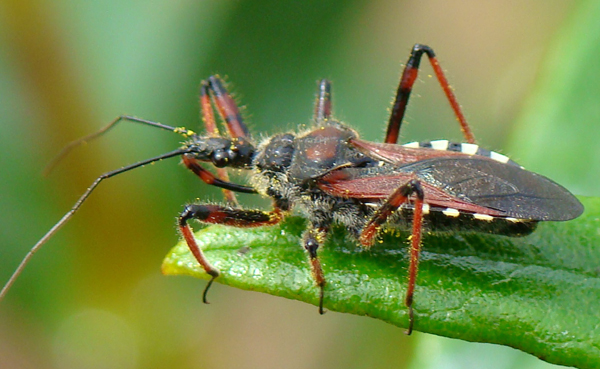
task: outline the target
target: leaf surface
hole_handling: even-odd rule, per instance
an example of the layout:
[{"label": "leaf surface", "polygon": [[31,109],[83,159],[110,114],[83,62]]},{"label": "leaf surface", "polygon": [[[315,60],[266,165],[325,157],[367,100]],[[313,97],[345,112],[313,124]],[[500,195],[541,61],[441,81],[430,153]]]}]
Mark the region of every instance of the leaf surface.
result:
[{"label": "leaf surface", "polygon": [[[541,223],[533,234],[519,238],[473,233],[426,234],[424,238],[415,297],[415,330],[471,341],[502,344],[517,348],[553,363],[587,368],[600,367],[600,251],[597,246],[600,235],[600,198],[581,198],[587,211],[574,221]],[[199,231],[196,236],[207,257],[222,273],[217,282],[244,289],[258,291],[314,304],[318,304],[318,291],[312,280],[306,254],[300,245],[300,236],[304,228],[304,219],[291,216],[280,226],[251,229],[239,229],[222,226],[210,226]],[[338,227],[332,233],[320,255],[327,281],[325,292],[325,307],[329,310],[373,317],[401,327],[407,327],[407,310],[403,303],[407,280],[408,252],[407,233],[386,234],[371,250],[363,250]],[[209,279],[182,241],[169,254],[163,263],[163,273],[171,275],[189,275]]]}]

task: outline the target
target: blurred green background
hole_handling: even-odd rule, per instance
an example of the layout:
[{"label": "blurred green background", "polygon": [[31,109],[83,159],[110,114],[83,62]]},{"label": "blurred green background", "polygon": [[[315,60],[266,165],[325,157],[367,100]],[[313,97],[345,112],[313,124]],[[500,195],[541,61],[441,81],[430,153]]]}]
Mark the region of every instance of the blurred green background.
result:
[{"label": "blurred green background", "polygon": [[[24,0],[0,0],[0,248],[0,281],[4,282],[30,247],[60,218],[99,174],[177,148],[178,135],[125,123],[108,136],[76,150],[46,179],[40,175],[45,165],[66,143],[96,130],[123,113],[197,130],[200,124],[197,97],[199,81],[216,72],[226,76],[239,102],[247,106],[246,117],[256,137],[292,129],[310,122],[317,79],[328,78],[334,82],[334,113],[371,140],[382,140],[389,106],[403,65],[414,42],[426,43],[434,48],[481,145],[511,155],[506,148],[527,95],[532,89],[540,66],[563,25],[581,4],[575,1],[465,1],[459,2],[425,1],[114,1],[89,2]],[[200,303],[205,282],[187,278],[166,278],[160,274],[161,259],[178,238],[174,220],[187,201],[220,199],[220,192],[208,187],[173,159],[118,176],[102,184],[77,215],[35,257],[0,306],[0,368],[247,368],[384,367],[407,368],[547,368],[556,367],[510,348],[461,342],[418,333],[406,338],[402,330],[371,319],[330,312],[320,317],[315,307],[262,294],[240,291],[216,284],[211,291],[211,306]],[[445,138],[461,141],[460,131],[427,62],[424,66],[409,108],[402,141]],[[526,167],[539,170],[571,188],[578,188],[571,175],[554,175],[523,161]],[[269,206],[263,201],[243,196],[244,205]]]}]

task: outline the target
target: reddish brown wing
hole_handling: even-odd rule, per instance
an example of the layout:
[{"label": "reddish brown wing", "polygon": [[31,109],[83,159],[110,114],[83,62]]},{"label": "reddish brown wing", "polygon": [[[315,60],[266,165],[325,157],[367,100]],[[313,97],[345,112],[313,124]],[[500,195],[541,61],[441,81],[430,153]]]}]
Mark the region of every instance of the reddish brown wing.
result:
[{"label": "reddish brown wing", "polygon": [[[318,187],[327,193],[337,197],[341,197],[363,199],[367,202],[370,201],[380,201],[385,199],[390,196],[392,192],[412,179],[417,178],[413,173],[405,173],[399,172],[388,175],[367,174],[364,169],[348,168],[334,171],[323,177],[317,183]],[[506,215],[501,211],[481,206],[461,200],[426,182],[421,182],[427,204],[434,207],[445,208],[453,208],[459,210],[496,216]]]},{"label": "reddish brown wing", "polygon": [[[387,175],[368,175],[363,170],[361,174],[352,169],[348,169],[335,171],[322,178],[318,185],[321,189],[330,194],[336,196],[364,199],[381,200],[385,199],[400,186],[417,177],[416,173],[404,172],[398,172]],[[353,138],[351,144],[369,156],[391,164],[404,165],[433,158],[448,157],[464,157],[470,155],[458,152],[439,150],[410,148],[395,144],[376,143]],[[497,216],[507,215],[501,211],[474,204],[460,199],[426,182],[422,182],[426,202],[431,206],[443,208],[452,208],[460,210]]]},{"label": "reddish brown wing", "polygon": [[416,149],[390,144],[379,144],[353,139],[349,143],[369,156],[381,161],[382,166],[346,168],[335,170],[319,179],[316,184],[324,191],[334,196],[380,201],[386,198],[396,189],[412,179],[420,180],[425,193],[425,200],[430,206],[456,209],[470,212],[532,220],[557,221],[569,220],[578,217],[583,211],[583,206],[569,191],[544,176],[524,170],[514,162],[503,163],[484,156],[444,150]]}]

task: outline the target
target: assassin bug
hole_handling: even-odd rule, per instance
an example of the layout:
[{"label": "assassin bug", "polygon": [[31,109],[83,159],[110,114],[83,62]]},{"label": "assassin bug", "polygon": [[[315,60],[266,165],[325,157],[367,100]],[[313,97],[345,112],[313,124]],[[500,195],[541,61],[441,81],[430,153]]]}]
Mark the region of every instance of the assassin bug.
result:
[{"label": "assassin bug", "polygon": [[[326,281],[318,256],[318,249],[325,241],[332,224],[341,223],[366,249],[373,244],[382,228],[390,226],[411,229],[409,277],[405,299],[409,320],[407,333],[411,333],[414,323],[413,302],[422,230],[439,231],[458,230],[486,232],[510,236],[526,235],[533,231],[539,221],[566,221],[577,217],[584,211],[581,203],[566,189],[545,177],[525,170],[506,156],[483,149],[478,146],[432,49],[426,45],[415,44],[403,72],[389,120],[384,143],[362,141],[355,131],[332,117],[331,84],[326,80],[320,81],[314,112],[314,127],[305,132],[277,134],[255,145],[236,105],[218,76],[212,76],[201,84],[200,103],[208,135],[202,136],[184,128],[177,128],[129,116],[121,116],[100,131],[70,144],[57,158],[84,142],[102,135],[121,121],[130,121],[175,132],[185,137],[182,147],[174,151],[103,174],[86,191],[67,214],[31,249],[0,293],[3,297],[32,255],[62,226],[70,219],[102,180],[162,159],[181,156],[183,163],[205,183],[222,188],[228,201],[227,205],[203,204],[188,204],[178,218],[178,227],[195,258],[211,278],[203,291],[203,302],[213,281],[219,276],[219,272],[206,258],[196,242],[189,224],[189,220],[240,227],[255,227],[273,225],[279,222],[294,208],[300,210],[309,221],[302,237],[302,245],[307,252],[313,277],[320,291],[319,310],[323,314],[323,291]],[[460,124],[466,143],[458,144],[443,140],[397,145],[400,128],[423,54],[427,56]],[[234,192],[260,194],[273,200],[272,211],[245,209],[238,206]],[[229,182],[225,168],[250,170],[249,186]],[[226,125],[229,137],[221,137],[217,129],[213,105]],[[217,169],[216,176],[204,168],[202,162],[212,163]]]}]

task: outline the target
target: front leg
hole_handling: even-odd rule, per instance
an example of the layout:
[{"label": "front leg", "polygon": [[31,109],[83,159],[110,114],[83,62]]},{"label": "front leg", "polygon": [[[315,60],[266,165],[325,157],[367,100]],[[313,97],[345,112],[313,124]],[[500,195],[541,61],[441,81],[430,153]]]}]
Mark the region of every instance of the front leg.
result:
[{"label": "front leg", "polygon": [[214,280],[220,275],[219,270],[212,266],[205,256],[195,240],[192,230],[188,223],[189,219],[195,219],[205,223],[218,224],[244,228],[274,225],[280,222],[283,218],[283,213],[281,209],[276,207],[270,212],[258,210],[248,210],[224,206],[209,204],[193,204],[187,206],[181,214],[178,222],[179,228],[190,250],[203,269],[212,277],[209,281],[203,292],[203,302],[207,303],[207,293]]}]

